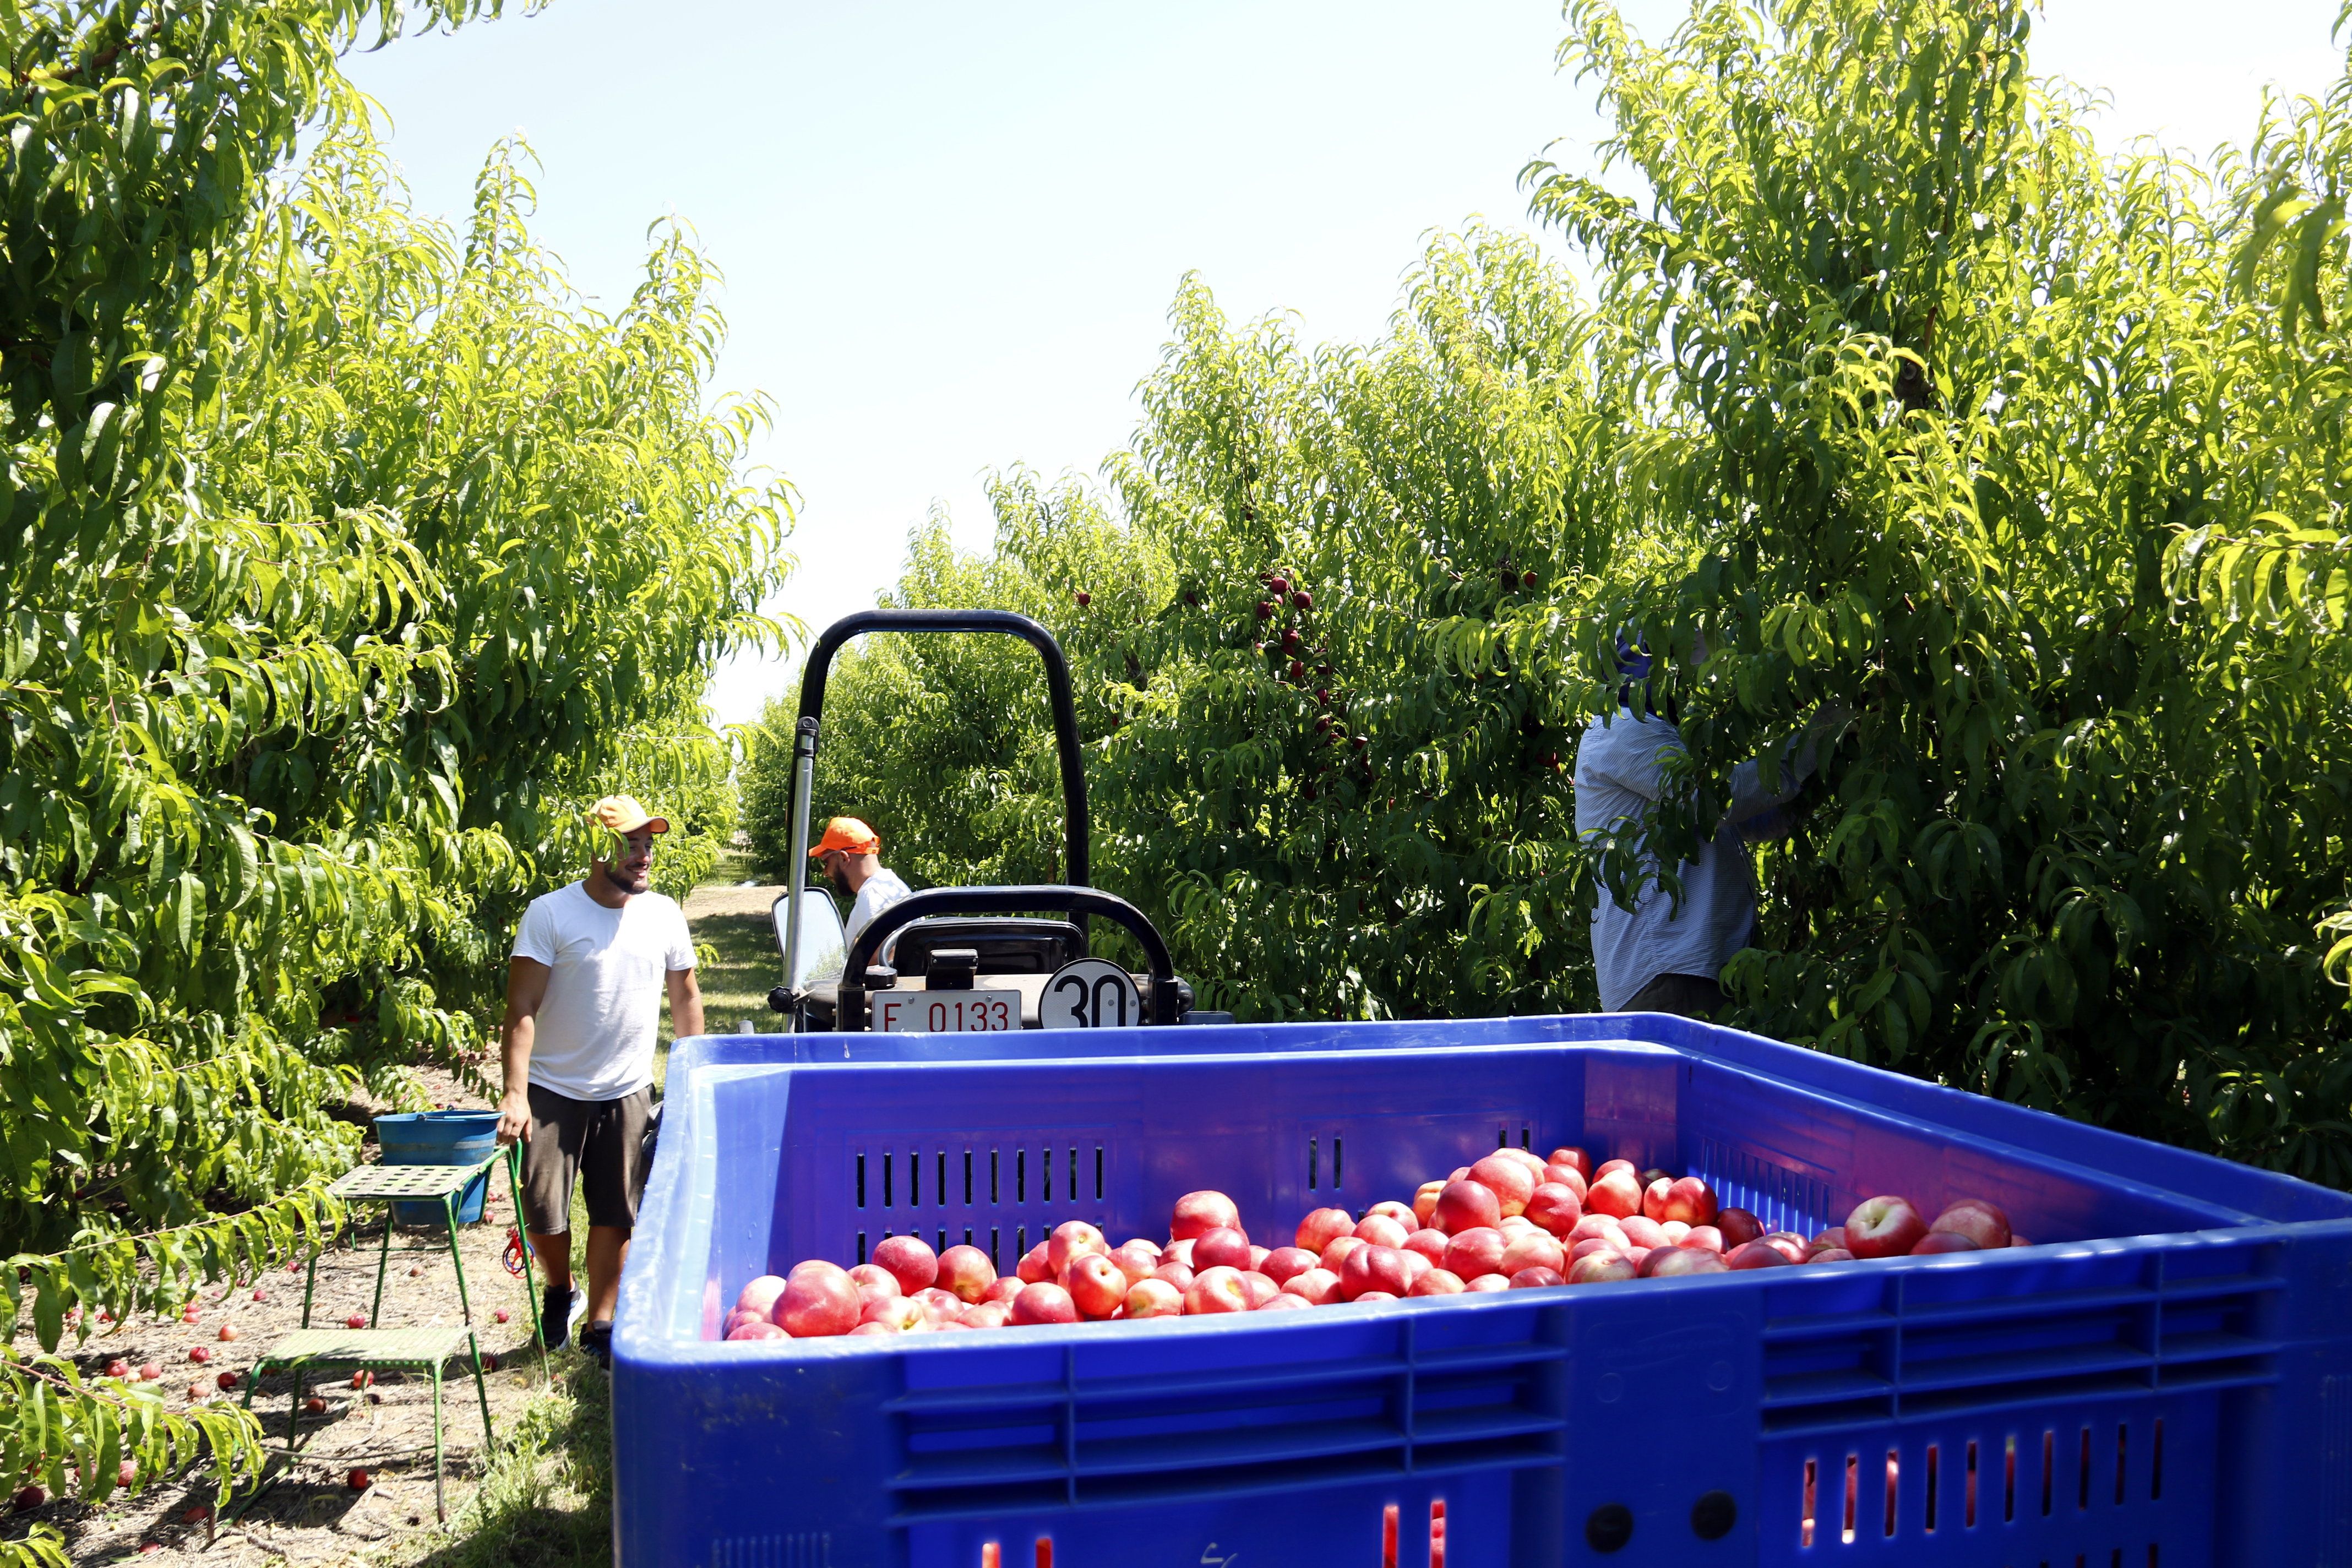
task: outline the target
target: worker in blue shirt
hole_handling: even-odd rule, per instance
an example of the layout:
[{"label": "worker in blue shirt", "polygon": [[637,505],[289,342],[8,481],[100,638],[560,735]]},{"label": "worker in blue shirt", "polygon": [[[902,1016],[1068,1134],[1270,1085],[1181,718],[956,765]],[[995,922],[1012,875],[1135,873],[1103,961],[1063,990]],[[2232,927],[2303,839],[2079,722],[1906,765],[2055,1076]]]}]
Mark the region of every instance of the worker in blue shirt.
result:
[{"label": "worker in blue shirt", "polygon": [[[1825,704],[1782,758],[1778,788],[1766,788],[1760,757],[1733,768],[1729,805],[1696,858],[1677,865],[1678,899],[1661,883],[1654,857],[1645,857],[1629,909],[1603,889],[1591,916],[1591,933],[1601,1007],[1610,1012],[1653,1011],[1708,1019],[1724,1003],[1720,974],[1732,955],[1751,942],[1756,913],[1754,870],[1747,846],[1785,827],[1785,807],[1814,769],[1818,739],[1843,721],[1843,710]],[[1617,702],[1587,724],[1573,773],[1576,826],[1580,840],[1648,832],[1667,786],[1668,762],[1688,754],[1674,716],[1652,710],[1649,655],[1630,641],[1620,640]]]}]

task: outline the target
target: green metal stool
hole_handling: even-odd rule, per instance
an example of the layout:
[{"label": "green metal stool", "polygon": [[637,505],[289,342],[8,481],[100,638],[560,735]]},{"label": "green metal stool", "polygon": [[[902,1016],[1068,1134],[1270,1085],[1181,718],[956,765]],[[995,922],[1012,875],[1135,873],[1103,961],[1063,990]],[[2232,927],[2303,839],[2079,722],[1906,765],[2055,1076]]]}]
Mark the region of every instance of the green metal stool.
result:
[{"label": "green metal stool", "polygon": [[[432,1377],[436,1516],[444,1520],[442,1389],[446,1363],[463,1355],[471,1367],[484,1424],[486,1450],[495,1442],[458,1240],[458,1210],[466,1189],[494,1164],[505,1163],[522,1252],[521,1283],[543,1386],[549,1382],[543,1337],[532,1297],[530,1243],[520,1200],[520,1148],[517,1143],[470,1165],[360,1165],[338,1179],[329,1190],[348,1204],[383,1203],[387,1212],[368,1328],[318,1330],[310,1328],[319,1251],[310,1253],[300,1329],[276,1341],[257,1363],[243,1397],[248,1410],[260,1378],[271,1370],[290,1369],[296,1373],[286,1442],[289,1456],[295,1452],[307,1373],[315,1367],[345,1365],[366,1371],[424,1371]],[[374,1326],[379,1323],[394,1223],[390,1205],[396,1201],[439,1201],[458,1288],[465,1325],[391,1330]]]},{"label": "green metal stool", "polygon": [[249,1410],[256,1384],[268,1370],[290,1368],[295,1375],[286,1446],[289,1456],[296,1451],[298,1425],[309,1371],[321,1366],[351,1366],[367,1370],[411,1370],[429,1373],[433,1388],[433,1424],[436,1519],[446,1521],[442,1400],[445,1363],[462,1355],[470,1363],[484,1425],[486,1451],[495,1443],[478,1345],[469,1325],[389,1330],[300,1330],[278,1339],[260,1360],[247,1384],[244,1404]]}]

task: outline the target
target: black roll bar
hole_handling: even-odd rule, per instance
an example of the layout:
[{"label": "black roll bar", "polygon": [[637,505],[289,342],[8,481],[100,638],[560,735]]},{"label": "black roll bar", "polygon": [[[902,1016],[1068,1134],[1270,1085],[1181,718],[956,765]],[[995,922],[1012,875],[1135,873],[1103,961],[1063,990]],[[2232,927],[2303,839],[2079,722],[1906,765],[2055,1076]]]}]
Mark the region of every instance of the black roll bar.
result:
[{"label": "black roll bar", "polygon": [[850,638],[869,632],[999,633],[1020,637],[1037,650],[1044,661],[1055,732],[1066,816],[1065,883],[1081,888],[1090,883],[1089,824],[1083,763],[1069,670],[1065,655],[1050,632],[1035,620],[1012,612],[985,609],[877,609],[854,613],[831,624],[812,647],[804,670],[797,728],[813,760],[830,665],[838,648]]}]

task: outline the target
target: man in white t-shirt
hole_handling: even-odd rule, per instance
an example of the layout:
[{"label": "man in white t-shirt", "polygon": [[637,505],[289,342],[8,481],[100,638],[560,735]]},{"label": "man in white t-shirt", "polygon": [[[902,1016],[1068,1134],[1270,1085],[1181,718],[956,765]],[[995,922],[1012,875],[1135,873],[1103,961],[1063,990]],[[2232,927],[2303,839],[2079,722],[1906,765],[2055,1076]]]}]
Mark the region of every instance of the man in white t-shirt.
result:
[{"label": "man in white t-shirt", "polygon": [[820,841],[808,853],[840,889],[853,897],[853,906],[845,928],[845,945],[854,945],[860,932],[887,909],[911,895],[909,888],[897,874],[880,865],[878,835],[866,823],[855,817],[838,816],[829,819]]},{"label": "man in white t-shirt", "polygon": [[546,1275],[542,1331],[550,1352],[568,1342],[575,1299],[571,1263],[570,1212],[575,1181],[583,1184],[589,1222],[587,1324],[582,1348],[606,1363],[620,1277],[644,1181],[642,1148],[650,1111],[660,1002],[666,987],[677,1038],[703,1032],[691,935],[677,903],[647,889],[654,838],[669,828],[629,795],[601,799],[588,815],[607,844],[584,879],[533,900],[520,921],[513,948],[502,1037],[505,1092],[499,1108],[500,1142],[525,1139],[523,1205],[531,1244]]}]

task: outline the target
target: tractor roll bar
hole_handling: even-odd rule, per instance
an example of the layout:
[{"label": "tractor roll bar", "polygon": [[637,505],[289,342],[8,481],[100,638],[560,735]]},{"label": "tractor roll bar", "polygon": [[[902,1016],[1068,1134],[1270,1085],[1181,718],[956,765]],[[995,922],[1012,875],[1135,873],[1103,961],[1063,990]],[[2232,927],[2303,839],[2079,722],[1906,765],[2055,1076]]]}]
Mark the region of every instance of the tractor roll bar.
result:
[{"label": "tractor roll bar", "polygon": [[1151,981],[1146,1005],[1149,1022],[1159,1026],[1178,1024],[1179,989],[1168,947],[1148,918],[1126,900],[1092,888],[1059,885],[1018,885],[999,887],[936,889],[912,893],[875,918],[850,945],[837,994],[837,1027],[847,1030],[866,1027],[866,992],[864,982],[867,968],[889,935],[922,918],[938,915],[1002,914],[1046,911],[1101,916],[1121,925],[1137,938],[1145,952]]},{"label": "tractor roll bar", "polygon": [[[1082,889],[1090,881],[1089,826],[1082,757],[1067,662],[1052,634],[1038,622],[1015,613],[983,609],[892,609],[856,612],[832,624],[812,647],[804,670],[793,744],[791,818],[791,886],[803,886],[813,805],[813,773],[826,683],[834,656],[848,638],[873,631],[995,633],[1018,637],[1037,649],[1044,663],[1055,727],[1066,814],[1065,882]],[[796,973],[800,929],[799,903],[796,898],[789,910],[783,961],[787,977]]]}]

